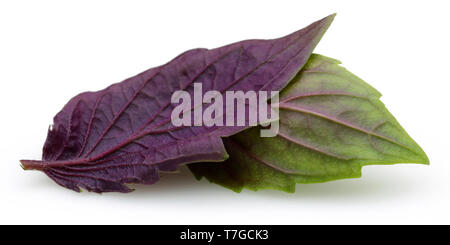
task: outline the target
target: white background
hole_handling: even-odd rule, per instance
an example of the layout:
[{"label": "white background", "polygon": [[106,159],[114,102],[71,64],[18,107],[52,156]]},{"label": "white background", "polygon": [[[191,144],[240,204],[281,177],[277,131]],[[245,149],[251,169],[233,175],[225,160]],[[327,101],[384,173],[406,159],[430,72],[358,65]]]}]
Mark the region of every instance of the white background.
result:
[{"label": "white background", "polygon": [[[17,1],[0,2],[0,100],[1,106],[0,137],[0,223],[9,224],[439,224],[450,224],[450,194],[449,93],[450,89],[449,72],[450,57],[449,10],[448,1],[231,1],[54,1]],[[364,166],[362,178],[338,181],[321,184],[299,185],[295,194],[267,190],[255,192],[246,190],[238,194],[203,180],[198,182],[183,168],[180,175],[164,176],[160,182],[152,186],[141,186],[131,194],[108,193],[101,195],[87,192],[77,193],[60,187],[42,173],[35,171],[23,171],[19,165],[19,159],[40,159],[42,146],[52,118],[72,96],[87,90],[98,90],[152,67],[165,63],[183,51],[198,47],[212,48],[249,38],[273,38],[282,36],[304,27],[312,22],[335,12],[337,17],[314,52],[342,60],[344,66],[383,93],[382,101],[409,133],[423,148],[430,158],[431,166],[407,164],[390,166]]]}]

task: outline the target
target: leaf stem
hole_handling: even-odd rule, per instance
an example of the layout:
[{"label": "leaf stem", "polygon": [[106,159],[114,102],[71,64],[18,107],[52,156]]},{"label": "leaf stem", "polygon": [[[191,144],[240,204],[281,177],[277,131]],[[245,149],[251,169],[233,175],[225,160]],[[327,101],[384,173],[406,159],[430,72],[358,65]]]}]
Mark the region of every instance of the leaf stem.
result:
[{"label": "leaf stem", "polygon": [[20,160],[21,166],[24,170],[40,170],[44,169],[45,165],[43,161],[33,160]]}]

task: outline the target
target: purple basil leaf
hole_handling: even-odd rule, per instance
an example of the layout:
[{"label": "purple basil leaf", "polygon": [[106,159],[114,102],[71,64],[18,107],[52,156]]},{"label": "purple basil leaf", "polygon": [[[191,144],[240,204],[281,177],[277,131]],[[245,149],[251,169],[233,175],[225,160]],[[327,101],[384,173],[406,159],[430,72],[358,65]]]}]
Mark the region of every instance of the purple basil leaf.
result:
[{"label": "purple basil leaf", "polygon": [[307,61],[312,51],[334,18],[333,14],[292,34],[278,39],[268,40],[247,40],[211,50],[205,49],[195,49],[185,52],[166,64],[146,71],[100,91],[82,93],[71,99],[55,117],[53,127],[49,129],[47,139],[44,145],[42,161],[21,160],[23,168],[41,170],[57,183],[76,192],[83,188],[89,191],[100,192],[116,191],[121,192],[131,191],[124,183],[154,184],[159,178],[159,171],[175,171],[178,164],[197,162],[223,161],[228,157],[220,137],[232,135],[248,127],[207,126],[176,127],[171,124],[170,116],[174,107],[171,103],[171,95],[178,90],[184,90],[193,95],[193,83],[202,83],[203,92],[213,90],[222,91],[277,91],[285,87]]}]

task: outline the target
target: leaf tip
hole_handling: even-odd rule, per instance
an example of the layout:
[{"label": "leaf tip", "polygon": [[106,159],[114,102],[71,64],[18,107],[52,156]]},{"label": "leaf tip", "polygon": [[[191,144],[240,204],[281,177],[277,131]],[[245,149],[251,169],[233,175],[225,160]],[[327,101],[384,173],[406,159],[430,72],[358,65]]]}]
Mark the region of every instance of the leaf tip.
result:
[{"label": "leaf tip", "polygon": [[419,153],[420,160],[419,158],[418,161],[416,163],[427,165],[430,165],[430,162],[428,157],[425,152],[422,151],[420,155]]},{"label": "leaf tip", "polygon": [[329,22],[330,25],[331,23],[334,19],[335,18],[337,13],[332,13],[334,14],[331,14],[324,18],[325,21],[326,19],[328,23]]},{"label": "leaf tip", "polygon": [[410,155],[410,163],[422,164],[426,165],[430,165],[430,161],[427,155],[421,147],[416,143],[415,145],[416,147],[410,152],[414,153]]}]

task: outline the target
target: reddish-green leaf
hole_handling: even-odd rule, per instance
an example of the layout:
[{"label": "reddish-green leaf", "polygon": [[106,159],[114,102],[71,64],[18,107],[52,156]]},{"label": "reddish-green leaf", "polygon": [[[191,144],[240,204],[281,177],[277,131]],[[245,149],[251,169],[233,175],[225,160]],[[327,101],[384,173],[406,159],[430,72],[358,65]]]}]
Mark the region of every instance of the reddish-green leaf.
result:
[{"label": "reddish-green leaf", "polygon": [[224,186],[238,192],[245,187],[253,190],[269,188],[293,193],[296,183],[314,183],[346,178],[361,177],[361,166],[373,164],[416,163],[428,164],[428,158],[422,150],[408,135],[379,99],[381,94],[369,85],[339,65],[339,61],[322,56],[313,54],[303,69],[291,83],[280,93],[280,130],[277,137],[269,138],[260,138],[258,126],[223,140],[230,157],[227,161],[220,163],[200,163],[190,164],[189,167],[198,179],[205,177],[210,181]]}]

